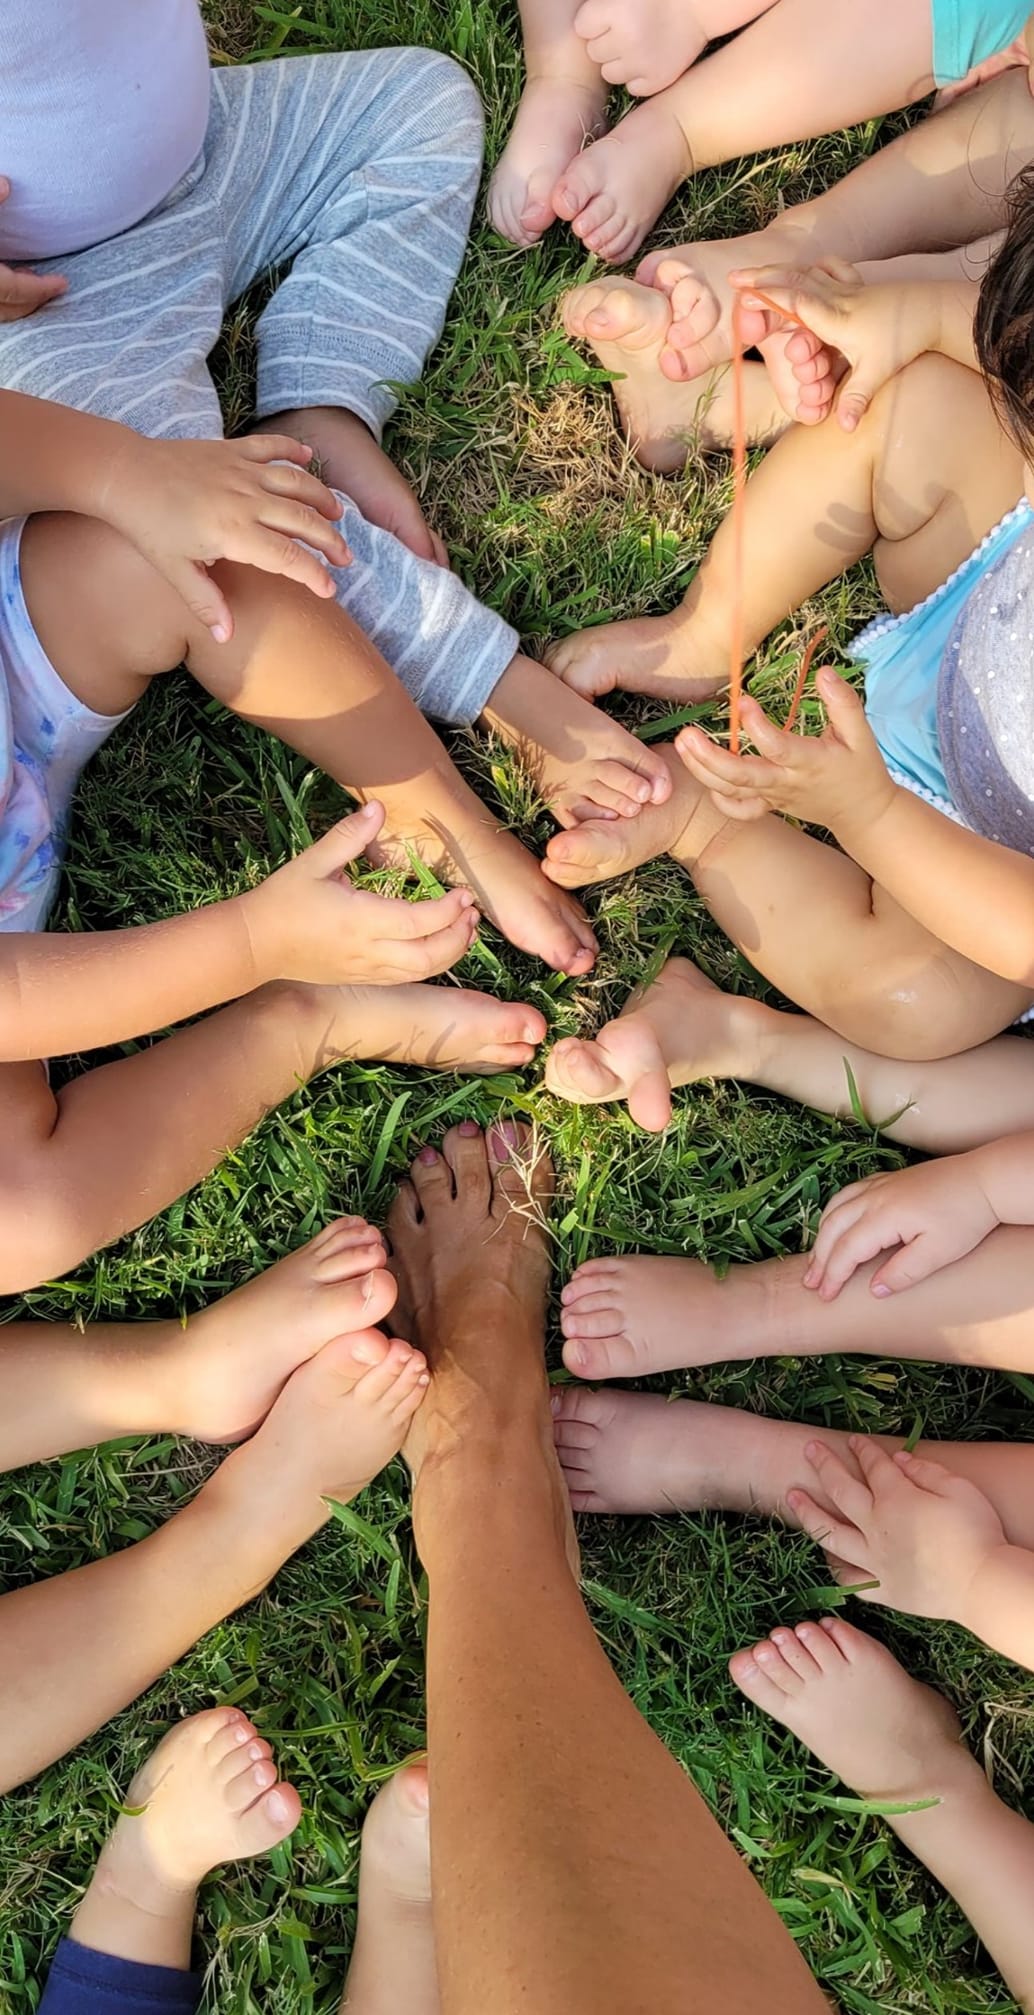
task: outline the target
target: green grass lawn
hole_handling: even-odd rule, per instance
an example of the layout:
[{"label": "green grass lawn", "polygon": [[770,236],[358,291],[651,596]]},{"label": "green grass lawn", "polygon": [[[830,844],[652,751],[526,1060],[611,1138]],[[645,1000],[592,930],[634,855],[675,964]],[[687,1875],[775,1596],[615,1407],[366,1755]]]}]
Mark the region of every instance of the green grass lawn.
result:
[{"label": "green grass lawn", "polygon": [[[171,1719],[222,1698],[242,1703],[269,1736],[306,1802],[299,1834],[268,1863],[230,1873],[206,1890],[202,1926],[212,2005],[232,2015],[323,2015],[336,2008],[353,1930],[359,1823],[374,1788],[421,1740],[423,1595],[407,1522],[405,1474],[398,1463],[360,1501],[364,1529],[327,1531],[283,1572],[266,1596],[220,1629],[95,1740],[3,1804],[0,1820],[0,2012],[35,2009],[48,1961],[130,1772]],[[280,1110],[203,1186],[138,1235],[8,1312],[64,1320],[191,1311],[284,1253],[342,1208],[379,1217],[415,1148],[456,1119],[515,1109],[536,1116],[559,1162],[556,1285],[587,1254],[613,1249],[695,1253],[720,1262],[800,1250],[832,1190],[899,1158],[859,1127],[826,1121],[731,1084],[678,1095],[675,1124],[661,1141],[638,1135],[621,1110],[576,1112],[546,1097],[533,1070],[523,1078],[463,1081],[387,1067],[340,1067]],[[815,1612],[823,1566],[810,1545],[749,1521],[707,1517],[586,1524],[583,1535],[588,1596],[602,1637],[630,1693],[732,1830],[831,1996],[849,2011],[988,2011],[1014,2007],[957,1912],[879,1824],[838,1804],[839,1787],[742,1701],[725,1678],[726,1655],[773,1624]],[[557,334],[555,302],[589,268],[566,233],[527,256],[504,251],[479,216],[444,340],[422,384],[403,404],[392,442],[469,582],[535,643],[601,616],[670,607],[728,503],[726,466],[693,464],[680,482],[653,481],[630,465],[611,423],[608,390]],[[93,766],[82,787],[63,905],[68,925],[132,924],[244,884],[330,816],[336,793],[297,758],[230,721],[178,679],[153,695]],[[209,1457],[169,1439],[90,1452],[9,1479],[0,1516],[0,1573],[8,1587],[58,1572],[144,1535],[195,1489]],[[1025,1436],[1028,1381],[895,1363],[778,1360],[684,1376],[685,1391],[779,1415],[960,1436]],[[657,864],[589,901],[603,949],[590,981],[563,983],[486,934],[493,960],[471,958],[467,978],[538,1002],[556,1033],[595,1028],[669,949],[685,950],[724,984],[758,986],[670,865]],[[485,97],[493,158],[517,99],[521,70],[513,7],[470,0],[305,0],[297,13],[221,0],[210,9],[219,56],[421,41],[456,53]],[[1018,1796],[1034,1756],[1034,1723],[1027,1680],[953,1629],[866,1616],[913,1670],[945,1685],[1006,1797]],[[671,240],[745,229],[842,172],[883,137],[874,128],[699,177],[664,221]],[[459,754],[474,780],[535,845],[549,832],[512,763],[463,742]],[[231,425],[248,413],[248,317],[230,327],[220,367]],[[839,644],[874,605],[863,573],[821,599]],[[787,651],[769,650],[770,691],[786,682]]]}]

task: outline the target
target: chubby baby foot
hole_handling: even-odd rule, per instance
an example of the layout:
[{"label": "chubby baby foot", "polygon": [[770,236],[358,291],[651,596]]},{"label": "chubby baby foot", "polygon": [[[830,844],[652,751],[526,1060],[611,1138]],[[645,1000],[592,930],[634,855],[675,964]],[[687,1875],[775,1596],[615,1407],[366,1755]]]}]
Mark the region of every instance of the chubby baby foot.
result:
[{"label": "chubby baby foot", "polygon": [[315,987],[298,990],[300,1010],[313,1025],[313,1033],[327,1057],[385,1061],[451,1072],[476,1074],[524,1068],[547,1033],[545,1019],[536,1008],[453,986],[418,985],[388,988]]},{"label": "chubby baby foot", "polygon": [[745,1074],[757,1050],[756,1032],[766,1011],[756,1002],[720,991],[689,959],[671,958],[651,987],[632,996],[619,1018],[605,1025],[593,1041],[567,1037],[555,1045],[546,1064],[546,1084],[553,1093],[576,1104],[626,1100],[632,1117],[647,1131],[662,1132],[671,1118],[670,1088],[705,1078],[722,1078]]},{"label": "chubby baby foot", "polygon": [[567,828],[583,820],[636,819],[646,806],[664,804],[672,795],[672,772],[665,754],[650,749],[572,690],[567,691],[548,668],[522,656],[514,661],[494,690],[480,723],[514,748],[528,770],[540,795],[559,824]]},{"label": "chubby baby foot", "polygon": [[649,97],[669,87],[697,60],[712,33],[702,25],[698,9],[682,0],[585,0],[574,19],[575,32],[585,41],[587,52],[609,85],[622,85],[634,96]]},{"label": "chubby baby foot", "polygon": [[301,1802],[293,1787],[280,1781],[270,1746],[238,1708],[218,1707],[195,1715],[172,1728],[131,1782],[122,1813],[104,1847],[71,1931],[76,1942],[100,1952],[114,1950],[144,1960],[187,1965],[197,1889],[206,1874],[222,1864],[264,1854],[291,1834],[301,1818]]},{"label": "chubby baby foot", "polygon": [[562,1291],[561,1328],[565,1339],[563,1357],[567,1368],[581,1379],[633,1378],[744,1355],[738,1328],[724,1320],[726,1308],[733,1315],[736,1296],[729,1282],[719,1282],[712,1270],[697,1260],[677,1257],[596,1257],[582,1264]]},{"label": "chubby baby foot", "polygon": [[191,1318],[181,1330],[172,1330],[169,1346],[161,1352],[161,1386],[169,1399],[160,1423],[166,1428],[211,1442],[233,1442],[244,1438],[267,1413],[291,1373],[332,1339],[376,1326],[390,1313],[396,1294],[381,1234],[359,1217],[338,1218],[299,1250]]},{"label": "chubby baby foot", "polygon": [[523,250],[536,242],[557,218],[552,198],[558,178],[589,140],[595,139],[604,128],[608,92],[597,77],[578,82],[561,75],[529,75],[509,140],[491,179],[488,195],[489,216],[496,231]]},{"label": "chubby baby foot", "polygon": [[[579,286],[565,297],[561,310],[566,333],[590,345],[602,367],[614,375],[612,390],[624,434],[642,467],[666,475],[683,468],[689,452],[728,447],[732,437],[733,414],[730,376],[726,364],[689,383],[674,383],[661,370],[661,358],[666,354],[671,321],[671,306],[662,292],[614,277]],[[763,367],[753,363],[746,366],[745,395],[748,440],[752,444],[772,440],[786,423]]]},{"label": "chubby baby foot", "polygon": [[426,1766],[418,1763],[399,1770],[378,1793],[364,1821],[360,1859],[358,1923],[342,2006],[342,2015],[420,2015],[440,2015],[432,1913],[428,1774]]},{"label": "chubby baby foot", "polygon": [[674,772],[672,796],[665,804],[646,806],[634,821],[586,821],[556,835],[549,841],[543,863],[543,872],[562,887],[576,888],[610,879],[632,871],[645,862],[669,853],[680,856],[687,844],[687,833],[702,802],[702,793],[695,785],[687,792]]},{"label": "chubby baby foot", "polygon": [[962,1746],[959,1720],[946,1699],[910,1677],[885,1647],[841,1619],[826,1618],[820,1623],[803,1622],[794,1629],[778,1628],[759,1644],[733,1655],[729,1669],[733,1681],[748,1698],[797,1736],[831,1770],[864,1798],[899,1806],[934,1801],[936,1808],[892,1824],[900,1832],[906,1824],[915,1840],[938,1811],[963,1838],[966,1805],[972,1796],[991,1795],[976,1760]]},{"label": "chubby baby foot", "polygon": [[575,1513],[605,1514],[661,1514],[679,1510],[726,1509],[751,1510],[751,1476],[759,1454],[764,1454],[764,1429],[772,1424],[735,1409],[655,1394],[592,1391],[579,1386],[554,1391],[552,1403],[556,1447]]},{"label": "chubby baby foot", "polygon": [[596,255],[618,265],[633,256],[672,196],[692,170],[690,150],[671,103],[671,93],[664,94],[636,108],[609,134],[592,144],[567,167],[558,180],[552,198],[557,216],[570,222],[574,234]]}]

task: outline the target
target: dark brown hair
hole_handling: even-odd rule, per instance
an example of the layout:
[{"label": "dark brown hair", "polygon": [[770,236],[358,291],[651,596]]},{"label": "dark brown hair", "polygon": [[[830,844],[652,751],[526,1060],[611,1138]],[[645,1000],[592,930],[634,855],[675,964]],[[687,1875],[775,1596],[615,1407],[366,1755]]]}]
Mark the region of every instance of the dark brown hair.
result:
[{"label": "dark brown hair", "polygon": [[1005,239],[988,268],[980,289],[974,325],[974,337],[978,360],[1002,424],[1027,461],[1034,464],[1034,164],[1021,171],[1008,191],[1008,222]]}]

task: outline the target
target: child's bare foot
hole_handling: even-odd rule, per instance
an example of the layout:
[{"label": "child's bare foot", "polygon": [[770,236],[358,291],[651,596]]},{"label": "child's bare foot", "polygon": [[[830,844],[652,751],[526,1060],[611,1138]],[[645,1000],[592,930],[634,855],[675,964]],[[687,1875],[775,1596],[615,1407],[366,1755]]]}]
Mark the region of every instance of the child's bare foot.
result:
[{"label": "child's bare foot", "polygon": [[602,1028],[593,1041],[567,1037],[555,1045],[546,1063],[547,1088],[573,1103],[602,1103],[625,1099],[636,1123],[653,1132],[662,1132],[671,1119],[670,1088],[703,1079],[749,1075],[758,1047],[755,1035],[767,1012],[758,1002],[722,992],[687,959],[671,958],[651,987],[632,996],[620,1016]]},{"label": "child's bare foot", "polygon": [[[690,829],[700,832],[700,845],[722,825],[721,815],[713,810],[700,787],[683,771],[691,787],[688,791],[672,769],[673,787],[671,798],[664,805],[646,807],[634,821],[586,821],[565,832],[558,833],[548,842],[542,871],[561,887],[576,888],[610,879],[632,871],[645,862],[672,852],[679,859],[690,847]],[[660,748],[657,752],[670,762],[669,751]]]},{"label": "child's bare foot", "polygon": [[672,795],[671,773],[667,761],[573,691],[565,691],[551,671],[536,661],[519,656],[499,681],[481,718],[481,724],[516,749],[530,771],[536,787],[555,819],[565,828],[585,820],[633,819],[649,804],[662,804]]},{"label": "child's bare foot", "polygon": [[397,1295],[381,1235],[361,1218],[337,1219],[300,1249],[193,1317],[172,1335],[161,1366],[163,1388],[168,1391],[169,1405],[160,1423],[167,1428],[211,1442],[232,1442],[244,1438],[266,1415],[290,1374],[332,1339],[377,1326],[389,1313]]},{"label": "child's bare foot", "polygon": [[589,83],[558,76],[528,76],[510,139],[492,177],[487,200],[493,228],[523,250],[535,243],[556,219],[552,196],[559,176],[585,145],[603,131],[608,91],[599,81]]},{"label": "child's bare foot", "polygon": [[745,1275],[753,1280],[758,1269],[743,1269],[735,1278],[736,1285],[718,1281],[711,1269],[694,1258],[633,1256],[593,1258],[578,1268],[562,1292],[561,1326],[565,1339],[563,1354],[568,1370],[584,1379],[631,1378],[749,1355],[750,1311],[743,1305],[738,1291]]},{"label": "child's bare foot", "polygon": [[447,567],[449,563],[445,545],[428,524],[412,488],[357,414],[342,408],[322,407],[293,410],[262,421],[258,430],[286,433],[313,447],[325,482],[344,493],[368,522],[388,531],[417,556]]},{"label": "child's bare foot", "polygon": [[[665,342],[658,356],[658,369],[670,382],[686,384],[715,369],[731,358],[733,346],[732,312],[735,293],[727,276],[736,269],[772,263],[773,256],[793,263],[810,261],[805,238],[790,227],[780,234],[754,233],[735,240],[703,242],[649,254],[637,269],[637,282],[662,293],[669,303],[670,320]],[[764,361],[775,416],[807,422],[815,417],[785,349],[794,332],[763,311],[740,307],[740,329],[744,348],[758,348]],[[829,367],[831,359],[818,343],[814,352]]]},{"label": "child's bare foot", "polygon": [[632,257],[672,196],[693,169],[689,147],[667,92],[628,113],[611,133],[591,145],[567,167],[558,180],[552,198],[557,216],[570,222],[574,234],[595,254],[617,265]]},{"label": "child's bare foot", "polygon": [[[766,1481],[766,1432],[774,1423],[737,1409],[660,1395],[569,1387],[553,1393],[554,1437],[575,1513],[644,1514],[700,1509],[761,1510],[771,1514],[781,1503],[776,1480]],[[777,1452],[772,1471],[782,1469]]]},{"label": "child's bare foot", "polygon": [[600,67],[605,82],[623,86],[634,96],[651,96],[669,87],[697,60],[712,33],[701,24],[698,9],[682,0],[585,0],[575,18],[575,31],[586,43],[588,54]]},{"label": "child's bare foot", "polygon": [[379,1791],[364,1821],[360,1862],[358,1924],[342,2005],[342,2015],[439,2015],[440,2008],[432,1917],[428,1777],[425,1765],[403,1768]]},{"label": "child's bare foot", "polygon": [[668,614],[597,625],[564,639],[549,652],[549,668],[577,693],[592,701],[616,690],[635,692],[679,704],[695,705],[712,698],[728,685],[729,643],[725,633],[707,634],[686,599]]},{"label": "child's bare foot", "polygon": [[237,1708],[219,1707],[198,1714],[172,1728],[130,1784],[121,1816],[101,1853],[94,1876],[74,1920],[72,1935],[79,1945],[146,1963],[189,1966],[190,1941],[197,1890],[204,1877],[220,1864],[264,1854],[294,1831],[301,1815],[301,1802],[292,1786],[280,1782],[270,1746]]},{"label": "child's bare foot", "polygon": [[[613,277],[575,288],[562,302],[563,323],[569,335],[590,344],[604,369],[615,374],[612,392],[629,445],[643,467],[666,475],[682,468],[691,449],[702,451],[730,445],[733,421],[731,383],[726,364],[688,384],[675,384],[659,370],[671,323],[671,306],[660,291]],[[770,442],[788,423],[761,365],[747,364],[744,384],[748,442]]]},{"label": "child's bare foot", "polygon": [[547,1029],[540,1011],[520,1003],[509,1003],[481,993],[452,986],[415,985],[387,988],[312,987],[298,990],[300,1005],[321,1029],[327,1062],[335,1058],[376,1059],[447,1071],[475,1073],[517,1069],[529,1064]]},{"label": "child's bare foot", "polygon": [[992,1795],[978,1764],[962,1745],[959,1721],[946,1699],[909,1676],[887,1649],[843,1620],[827,1618],[820,1623],[802,1623],[794,1630],[779,1628],[758,1645],[734,1655],[728,1669],[739,1690],[803,1741],[829,1769],[865,1798],[900,1806],[935,1800],[935,1810],[888,1818],[895,1830],[916,1841],[937,1812],[956,1829],[965,1829],[968,1798]]}]

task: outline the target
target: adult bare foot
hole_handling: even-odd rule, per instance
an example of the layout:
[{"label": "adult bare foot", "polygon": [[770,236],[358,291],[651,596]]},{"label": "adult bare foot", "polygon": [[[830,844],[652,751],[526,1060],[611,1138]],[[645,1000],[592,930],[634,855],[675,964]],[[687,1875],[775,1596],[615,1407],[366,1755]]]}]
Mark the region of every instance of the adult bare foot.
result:
[{"label": "adult bare foot", "polygon": [[744,1266],[720,1282],[710,1268],[693,1258],[639,1256],[593,1258],[579,1267],[562,1291],[561,1326],[565,1338],[564,1361],[570,1371],[583,1379],[632,1378],[695,1365],[749,1358],[754,1340],[768,1322],[769,1276],[763,1268]]},{"label": "adult bare foot", "polygon": [[159,1423],[167,1429],[216,1443],[243,1439],[266,1415],[290,1375],[332,1339],[377,1326],[389,1313],[397,1296],[380,1233],[359,1217],[336,1219],[301,1249],[170,1331],[169,1342],[158,1350],[156,1410],[168,1395]]},{"label": "adult bare foot", "polygon": [[[778,1628],[758,1645],[734,1655],[728,1669],[739,1690],[803,1741],[829,1769],[866,1798],[899,1806],[934,1800],[940,1808],[962,1805],[987,1782],[972,1756],[963,1748],[958,1718],[945,1698],[909,1677],[887,1649],[843,1620],[826,1618],[820,1623],[802,1623],[793,1630]],[[906,1829],[914,1839],[923,1819],[934,1815],[911,1814]],[[952,1825],[965,1824],[964,1811],[950,1814]],[[889,1814],[889,1823],[900,1831],[904,1822]]]},{"label": "adult bare foot", "polygon": [[[667,475],[683,468],[689,452],[729,447],[732,439],[733,404],[730,374],[726,362],[687,383],[674,383],[660,371],[660,360],[666,349],[671,321],[671,305],[659,291],[614,277],[578,287],[564,298],[561,311],[566,333],[590,344],[604,370],[614,374],[613,393],[623,430],[636,459],[649,470]],[[750,362],[745,366],[744,391],[747,441],[751,444],[770,442],[789,424],[762,365]]]},{"label": "adult bare foot", "polygon": [[619,1017],[604,1026],[593,1041],[567,1037],[556,1044],[546,1062],[546,1084],[551,1091],[575,1104],[625,1100],[636,1123],[651,1132],[662,1132],[671,1119],[670,1088],[704,1079],[749,1076],[758,1051],[757,1036],[767,1016],[762,1004],[718,989],[689,959],[670,958],[651,987],[632,995]]},{"label": "adult bare foot", "polygon": [[472,1074],[520,1068],[530,1062],[547,1029],[540,1011],[523,1004],[503,1002],[485,994],[452,986],[415,985],[389,988],[314,987],[296,990],[301,1010],[314,1021],[327,1063],[339,1058],[376,1059],[426,1068]]},{"label": "adult bare foot", "polygon": [[672,196],[692,171],[692,160],[683,129],[671,105],[671,94],[666,92],[631,111],[608,135],[591,145],[567,167],[558,180],[552,199],[557,216],[570,222],[574,234],[593,252],[612,263],[619,264],[632,257]]},{"label": "adult bare foot", "polygon": [[597,79],[575,81],[562,75],[533,75],[529,73],[512,132],[493,175],[488,192],[489,216],[496,231],[523,250],[536,242],[557,218],[552,198],[558,178],[589,140],[595,139],[604,129],[608,89]]},{"label": "adult bare foot", "polygon": [[419,1765],[400,1770],[378,1793],[364,1821],[360,1862],[358,1924],[342,2005],[342,2015],[439,2015],[440,2008],[432,1917],[428,1779],[426,1767]]},{"label": "adult bare foot", "polygon": [[172,1728],[131,1782],[122,1812],[105,1846],[72,1926],[75,1944],[137,1962],[189,1967],[191,1934],[198,1887],[205,1875],[221,1864],[264,1854],[294,1831],[302,1812],[297,1791],[280,1781],[270,1746],[238,1708],[218,1707],[198,1714]]},{"label": "adult bare foot", "polygon": [[442,541],[427,523],[413,489],[359,417],[345,408],[319,407],[292,410],[261,421],[256,430],[286,433],[313,447],[324,480],[349,498],[368,522],[390,532],[419,557],[448,567],[448,554]]},{"label": "adult bare foot", "polygon": [[519,656],[499,681],[479,722],[517,750],[538,791],[557,822],[566,828],[584,820],[635,818],[647,804],[663,804],[671,795],[671,772],[663,753],[655,753],[573,690],[568,690],[544,665]]}]

